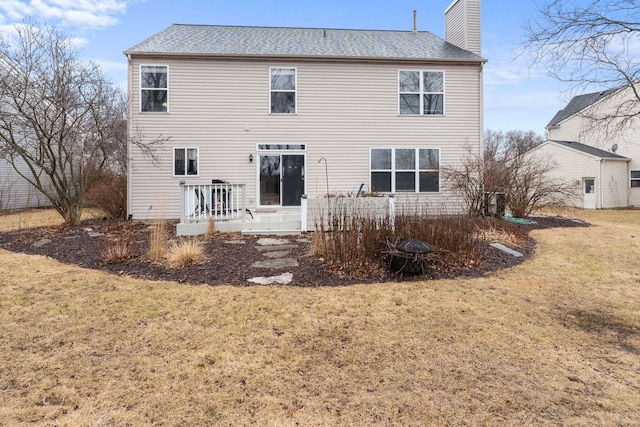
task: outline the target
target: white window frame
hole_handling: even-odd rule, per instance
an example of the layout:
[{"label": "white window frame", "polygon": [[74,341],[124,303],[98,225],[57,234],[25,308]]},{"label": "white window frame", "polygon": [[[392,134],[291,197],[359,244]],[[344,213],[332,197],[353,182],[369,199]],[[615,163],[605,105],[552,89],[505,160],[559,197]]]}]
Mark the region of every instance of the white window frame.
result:
[{"label": "white window frame", "polygon": [[[200,168],[199,147],[173,147],[172,152],[172,165],[173,177],[199,177]],[[176,150],[184,150],[185,159],[185,163],[184,167],[185,169],[184,174],[176,174]],[[197,169],[195,174],[190,174],[188,166],[188,156],[190,150],[196,150],[196,169]]]},{"label": "white window frame", "polygon": [[[298,82],[297,83],[298,72],[297,67],[283,66],[274,66],[269,68],[269,114],[276,115],[288,115],[297,114],[297,110],[298,104],[297,94]],[[294,90],[284,89],[273,89],[271,85],[272,83],[272,74],[274,70],[281,70],[279,69],[289,70],[293,70],[294,74]],[[280,113],[272,111],[272,93],[294,93],[294,107],[293,112],[286,112]]]},{"label": "white window frame", "polygon": [[[156,114],[161,113],[169,113],[169,101],[170,97],[169,88],[170,75],[169,70],[169,65],[163,64],[141,64],[139,70],[139,85],[140,89],[139,112],[147,114],[148,113]],[[143,81],[142,76],[144,67],[164,67],[166,70],[166,88],[143,88]],[[166,111],[143,111],[143,98],[142,93],[145,91],[162,91],[162,90],[166,92]]]},{"label": "white window frame", "polygon": [[[423,70],[409,69],[399,69],[397,75],[397,88],[398,92],[397,101],[398,115],[403,116],[444,116],[446,113],[446,75],[444,70],[428,69]],[[419,91],[417,92],[401,91],[400,82],[400,77],[402,72],[415,72],[419,73]],[[420,109],[418,114],[401,113],[401,102],[400,100],[402,95],[418,95],[420,103]],[[426,92],[424,86],[424,73],[440,73],[442,76],[442,92]],[[424,100],[425,95],[442,95],[442,113],[425,113]]]},{"label": "white window frame", "polygon": [[640,170],[630,170],[629,181],[630,188],[640,188]]},{"label": "white window frame", "polygon": [[[377,190],[373,188],[373,181],[372,177],[374,172],[391,173],[391,188],[389,193],[405,193],[428,194],[437,194],[441,192],[441,149],[433,147],[370,147],[369,166],[369,187],[370,191],[388,193],[384,191]],[[372,164],[373,150],[391,150],[391,169],[373,169]],[[396,166],[396,150],[415,150],[414,160],[415,164],[413,169],[401,169]],[[437,191],[421,191],[420,186],[420,172],[437,172],[438,176],[438,187]],[[437,150],[438,158],[438,169],[430,169],[420,168],[420,150]],[[397,191],[397,172],[410,172],[414,173],[414,191]]]}]

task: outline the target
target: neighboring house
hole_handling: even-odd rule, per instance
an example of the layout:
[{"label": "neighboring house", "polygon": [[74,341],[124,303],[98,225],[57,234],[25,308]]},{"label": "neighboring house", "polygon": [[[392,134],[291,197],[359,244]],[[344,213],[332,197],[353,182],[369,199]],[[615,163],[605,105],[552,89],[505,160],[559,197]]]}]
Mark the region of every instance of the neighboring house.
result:
[{"label": "neighboring house", "polygon": [[[50,201],[30,183],[17,173],[15,169],[10,163],[5,160],[0,158],[0,210],[9,210],[51,206]],[[16,163],[17,167],[20,168],[21,172],[28,175],[30,172],[24,162],[17,158]]]},{"label": "neighboring house", "polygon": [[625,107],[630,95],[628,88],[598,92],[574,97],[563,110],[559,111],[546,127],[549,141],[531,151],[554,160],[558,166],[556,175],[569,182],[573,182],[581,187],[581,196],[568,204],[587,209],[616,208],[632,206],[640,206],[640,137],[639,126],[627,126],[622,130],[616,128],[616,124],[610,122],[607,126],[595,124],[593,117],[604,117]]},{"label": "neighboring house", "polygon": [[158,217],[183,218],[199,200],[193,199],[190,185],[208,185],[216,179],[240,186],[206,188],[206,206],[219,208],[214,196],[225,190],[243,194],[243,204],[235,204],[234,211],[271,212],[299,212],[303,193],[311,199],[330,193],[357,193],[362,183],[366,192],[395,194],[396,206],[411,203],[430,207],[433,212],[461,212],[466,209],[461,195],[449,189],[441,171],[459,165],[466,155],[481,153],[483,126],[482,114],[483,64],[487,61],[480,56],[480,0],[455,0],[446,11],[446,40],[424,31],[390,31],[307,28],[278,28],[199,25],[173,25],[124,52],[128,58],[131,133],[140,132],[147,138],[169,138],[154,164],[130,146],[128,209],[134,220]]},{"label": "neighboring house", "polygon": [[[26,163],[19,157],[14,158],[15,168],[4,156],[8,156],[8,152],[2,148],[4,148],[2,139],[0,137],[0,210],[8,210],[51,206],[50,201],[29,182],[16,171],[16,167],[24,176],[30,176],[31,172]],[[0,55],[0,72],[4,75],[10,75],[7,73],[21,73],[5,56]],[[12,110],[11,103],[6,97],[0,85],[0,115],[11,114]],[[11,119],[3,117],[0,117],[0,126],[5,126],[11,123]]]}]

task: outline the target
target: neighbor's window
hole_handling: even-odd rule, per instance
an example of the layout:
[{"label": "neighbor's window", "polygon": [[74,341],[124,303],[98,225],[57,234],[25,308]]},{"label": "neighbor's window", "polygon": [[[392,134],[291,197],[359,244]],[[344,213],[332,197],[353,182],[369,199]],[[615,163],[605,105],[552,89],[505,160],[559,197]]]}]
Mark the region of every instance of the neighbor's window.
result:
[{"label": "neighbor's window", "polygon": [[640,188],[640,170],[634,170],[630,171],[630,187],[639,188]]},{"label": "neighbor's window", "polygon": [[199,148],[174,148],[174,176],[189,176],[198,175],[199,155]]},{"label": "neighbor's window", "polygon": [[141,112],[168,112],[168,66],[148,65],[142,65],[140,74],[141,100]]},{"label": "neighbor's window", "polygon": [[399,113],[402,115],[444,115],[444,71],[399,71]]},{"label": "neighbor's window", "polygon": [[274,114],[296,114],[296,68],[270,68],[270,112]]},{"label": "neighbor's window", "polygon": [[371,192],[439,192],[439,149],[391,148],[372,148],[370,154]]}]

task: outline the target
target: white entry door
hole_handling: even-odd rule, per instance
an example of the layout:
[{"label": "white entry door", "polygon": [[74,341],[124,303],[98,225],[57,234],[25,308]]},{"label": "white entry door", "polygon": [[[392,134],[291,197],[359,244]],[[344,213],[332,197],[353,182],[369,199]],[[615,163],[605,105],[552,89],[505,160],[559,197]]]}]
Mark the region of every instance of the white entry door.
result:
[{"label": "white entry door", "polygon": [[583,209],[596,209],[597,205],[596,193],[595,186],[595,178],[582,178],[583,198]]}]

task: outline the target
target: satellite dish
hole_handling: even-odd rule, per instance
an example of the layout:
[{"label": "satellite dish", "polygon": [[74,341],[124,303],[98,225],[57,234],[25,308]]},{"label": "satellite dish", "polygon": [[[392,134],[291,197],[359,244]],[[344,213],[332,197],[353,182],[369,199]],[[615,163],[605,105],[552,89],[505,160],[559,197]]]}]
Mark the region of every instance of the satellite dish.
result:
[{"label": "satellite dish", "polygon": [[618,148],[618,144],[615,144],[615,142],[611,148],[611,150],[613,153],[617,153],[616,152]]}]

